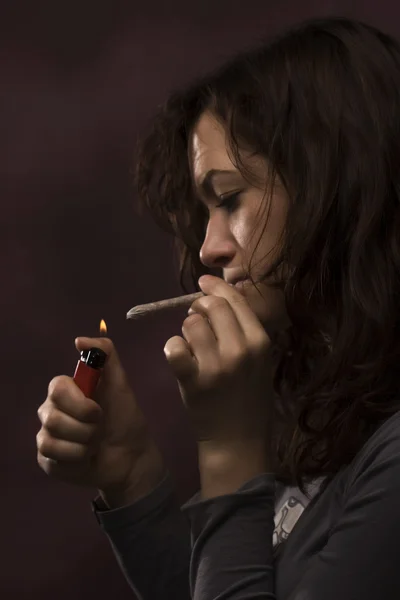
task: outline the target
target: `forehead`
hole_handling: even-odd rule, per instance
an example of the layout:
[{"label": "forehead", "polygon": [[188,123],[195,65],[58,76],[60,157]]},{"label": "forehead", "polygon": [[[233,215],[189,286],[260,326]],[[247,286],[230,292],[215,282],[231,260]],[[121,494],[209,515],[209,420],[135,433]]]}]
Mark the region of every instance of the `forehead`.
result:
[{"label": "forehead", "polygon": [[195,180],[199,181],[206,172],[212,169],[230,170],[234,170],[235,168],[228,155],[227,137],[223,127],[210,113],[206,113],[201,116],[194,129],[191,138],[189,149],[189,158],[193,175]]},{"label": "forehead", "polygon": [[[210,113],[206,112],[201,116],[193,130],[188,149],[190,167],[194,182],[198,186],[209,171],[228,171],[232,178],[232,172],[241,174],[236,165],[231,159],[231,154],[229,146],[229,140],[223,125]],[[256,186],[264,185],[269,172],[269,164],[267,160],[253,151],[247,144],[243,142],[243,146],[239,150],[241,163],[246,167],[248,180]]]}]

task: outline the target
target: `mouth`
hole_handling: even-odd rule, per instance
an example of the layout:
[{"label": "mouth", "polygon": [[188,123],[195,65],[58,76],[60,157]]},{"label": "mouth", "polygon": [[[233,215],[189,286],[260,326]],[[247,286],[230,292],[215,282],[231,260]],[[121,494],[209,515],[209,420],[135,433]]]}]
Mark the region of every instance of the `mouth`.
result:
[{"label": "mouth", "polygon": [[245,278],[238,280],[234,285],[234,287],[237,289],[243,289],[244,285],[248,282],[250,282],[251,281],[247,278]]},{"label": "mouth", "polygon": [[246,281],[250,281],[249,280],[247,276],[242,276],[244,277],[239,277],[232,280],[233,281],[228,282],[229,285],[233,287],[238,287],[238,284],[241,284]]},{"label": "mouth", "polygon": [[234,280],[233,282],[229,284],[241,294],[243,295],[248,288],[252,286],[248,286],[251,282],[249,278],[247,277],[242,277],[244,278]]}]

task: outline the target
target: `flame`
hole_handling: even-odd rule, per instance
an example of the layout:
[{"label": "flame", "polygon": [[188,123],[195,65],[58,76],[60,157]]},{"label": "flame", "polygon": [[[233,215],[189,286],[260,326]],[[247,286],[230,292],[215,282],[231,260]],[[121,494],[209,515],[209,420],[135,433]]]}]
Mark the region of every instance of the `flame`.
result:
[{"label": "flame", "polygon": [[100,323],[100,335],[104,336],[107,335],[107,327],[106,322],[102,319]]}]

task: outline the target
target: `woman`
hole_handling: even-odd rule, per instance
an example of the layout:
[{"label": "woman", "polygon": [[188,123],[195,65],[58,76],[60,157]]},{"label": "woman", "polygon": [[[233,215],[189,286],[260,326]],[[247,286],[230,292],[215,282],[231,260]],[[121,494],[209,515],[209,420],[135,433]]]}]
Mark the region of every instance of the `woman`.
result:
[{"label": "woman", "polygon": [[[201,600],[259,598],[307,600],[400,598],[400,580],[397,564],[400,547],[400,422],[398,384],[400,309],[400,48],[393,39],[366,25],[343,19],[328,19],[305,24],[268,44],[242,54],[186,91],[173,95],[160,112],[139,154],[137,177],[140,197],[158,221],[175,234],[181,251],[182,282],[190,275],[206,294],[193,304],[180,336],[169,339],[164,349],[194,427],[198,448],[201,491],[180,509],[175,502],[168,473],[154,447],[139,461],[127,434],[145,430],[131,399],[120,402],[123,374],[110,340],[97,340],[111,355],[97,403],[79,396],[88,413],[76,413],[78,392],[68,378],[52,383],[48,398],[39,411],[43,427],[38,436],[38,462],[47,473],[100,488],[94,509],[134,590],[145,599],[167,598]],[[103,430],[100,446],[91,446],[100,418],[107,426],[113,419],[113,438]],[[95,341],[80,337],[77,348],[89,347]],[[124,427],[114,425],[124,412]],[[113,464],[116,448],[123,449]],[[141,423],[128,429],[126,423]]]}]

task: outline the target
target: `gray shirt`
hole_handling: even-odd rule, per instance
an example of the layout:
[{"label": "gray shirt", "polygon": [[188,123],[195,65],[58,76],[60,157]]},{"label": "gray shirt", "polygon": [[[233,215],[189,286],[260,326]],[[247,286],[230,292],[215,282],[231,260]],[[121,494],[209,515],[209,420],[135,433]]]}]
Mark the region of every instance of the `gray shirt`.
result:
[{"label": "gray shirt", "polygon": [[377,429],[352,461],[324,486],[318,480],[309,490],[311,502],[295,488],[282,488],[271,474],[262,474],[247,482],[236,493],[205,500],[198,493],[181,507],[177,502],[169,475],[148,495],[129,506],[108,510],[98,497],[92,505],[99,523],[109,539],[123,571],[139,599],[150,600],[400,600],[400,411]]}]

